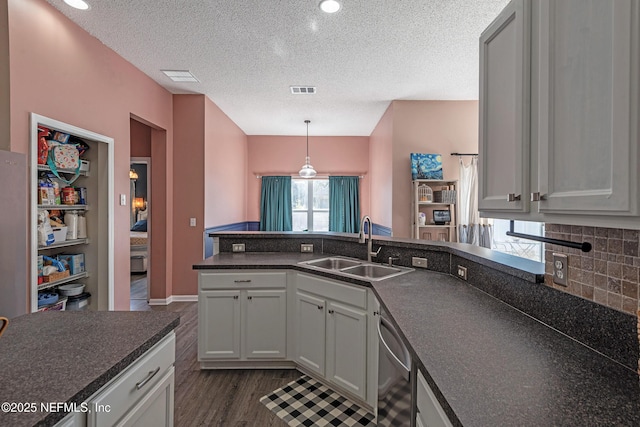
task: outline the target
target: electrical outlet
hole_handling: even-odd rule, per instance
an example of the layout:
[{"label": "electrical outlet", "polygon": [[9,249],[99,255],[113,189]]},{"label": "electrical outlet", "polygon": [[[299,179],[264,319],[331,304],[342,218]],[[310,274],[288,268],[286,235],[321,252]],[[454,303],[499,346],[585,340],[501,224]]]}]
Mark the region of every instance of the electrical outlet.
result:
[{"label": "electrical outlet", "polygon": [[313,253],[313,244],[301,244],[301,249],[299,250],[303,253]]},{"label": "electrical outlet", "polygon": [[243,243],[235,243],[237,244],[232,244],[232,251],[235,252],[245,252],[245,244]]},{"label": "electrical outlet", "polygon": [[190,218],[190,225],[191,227],[195,227],[196,225],[196,218]]},{"label": "electrical outlet", "polygon": [[427,268],[428,266],[428,260],[425,258],[416,257],[412,257],[412,266],[417,267],[423,268]]},{"label": "electrical outlet", "polygon": [[126,195],[124,194],[120,194],[120,205],[122,206],[126,206]]},{"label": "electrical outlet", "polygon": [[557,253],[553,253],[553,283],[563,286],[567,286],[568,276],[568,256],[564,254]]},{"label": "electrical outlet", "polygon": [[459,265],[457,267],[457,276],[462,279],[466,281],[467,279],[467,268]]}]

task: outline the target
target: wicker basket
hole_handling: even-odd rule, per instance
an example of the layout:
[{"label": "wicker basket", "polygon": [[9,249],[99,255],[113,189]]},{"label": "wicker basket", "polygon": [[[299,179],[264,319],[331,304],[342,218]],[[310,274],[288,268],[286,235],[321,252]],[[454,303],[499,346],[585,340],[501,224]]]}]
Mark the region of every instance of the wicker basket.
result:
[{"label": "wicker basket", "polygon": [[66,270],[62,272],[54,272],[47,276],[43,276],[43,279],[45,283],[52,282],[71,276],[69,270]]}]

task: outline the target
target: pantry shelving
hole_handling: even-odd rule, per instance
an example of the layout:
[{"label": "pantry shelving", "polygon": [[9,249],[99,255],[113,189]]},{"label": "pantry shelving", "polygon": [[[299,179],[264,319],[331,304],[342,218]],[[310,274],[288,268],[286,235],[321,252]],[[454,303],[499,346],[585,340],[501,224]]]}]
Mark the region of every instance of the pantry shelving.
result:
[{"label": "pantry shelving", "polygon": [[[31,113],[31,174],[30,178],[31,198],[31,249],[30,264],[31,312],[66,309],[62,298],[54,305],[38,307],[38,293],[45,290],[54,292],[59,285],[81,280],[90,296],[89,310],[114,310],[114,278],[114,234],[113,230],[114,214],[114,139],[50,118]],[[65,184],[76,176],[76,169],[57,168],[58,174],[67,180],[58,179],[47,164],[38,164],[39,127],[68,135],[75,141],[79,140],[88,147],[81,157],[81,170],[76,180],[71,185]],[[52,224],[55,241],[48,245],[39,241],[38,222],[39,214],[46,210],[50,219],[58,218],[56,224],[62,224],[67,228],[81,218],[86,227],[86,238],[83,232],[80,238],[76,238],[74,233]],[[58,280],[44,281],[41,268],[44,256],[73,264],[69,259],[79,260],[80,270],[71,268],[66,277],[53,274],[46,277]],[[70,199],[62,197],[53,204],[52,191],[61,194],[68,189],[62,187],[73,187],[77,193]],[[40,199],[47,201],[42,204]]]}]

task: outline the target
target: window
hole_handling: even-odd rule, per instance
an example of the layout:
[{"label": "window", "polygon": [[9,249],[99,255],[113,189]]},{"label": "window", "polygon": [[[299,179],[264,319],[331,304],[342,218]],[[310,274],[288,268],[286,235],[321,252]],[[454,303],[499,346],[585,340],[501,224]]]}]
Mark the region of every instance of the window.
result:
[{"label": "window", "polygon": [[328,231],[329,225],[329,179],[292,179],[292,209],[293,213],[292,222],[292,231]]},{"label": "window", "polygon": [[[492,249],[502,252],[540,262],[544,262],[544,243],[531,240],[514,237],[505,235],[510,229],[510,220],[493,219],[493,236]],[[544,223],[524,221],[514,221],[514,231],[537,236],[544,236]]]}]

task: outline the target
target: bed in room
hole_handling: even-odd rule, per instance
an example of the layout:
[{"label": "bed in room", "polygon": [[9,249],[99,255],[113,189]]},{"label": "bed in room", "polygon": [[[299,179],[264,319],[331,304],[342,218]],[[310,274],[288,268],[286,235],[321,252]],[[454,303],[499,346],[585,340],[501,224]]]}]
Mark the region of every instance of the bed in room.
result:
[{"label": "bed in room", "polygon": [[137,217],[137,221],[131,229],[130,232],[130,247],[131,273],[143,273],[147,271],[148,253],[148,236],[146,211],[140,211]]}]

